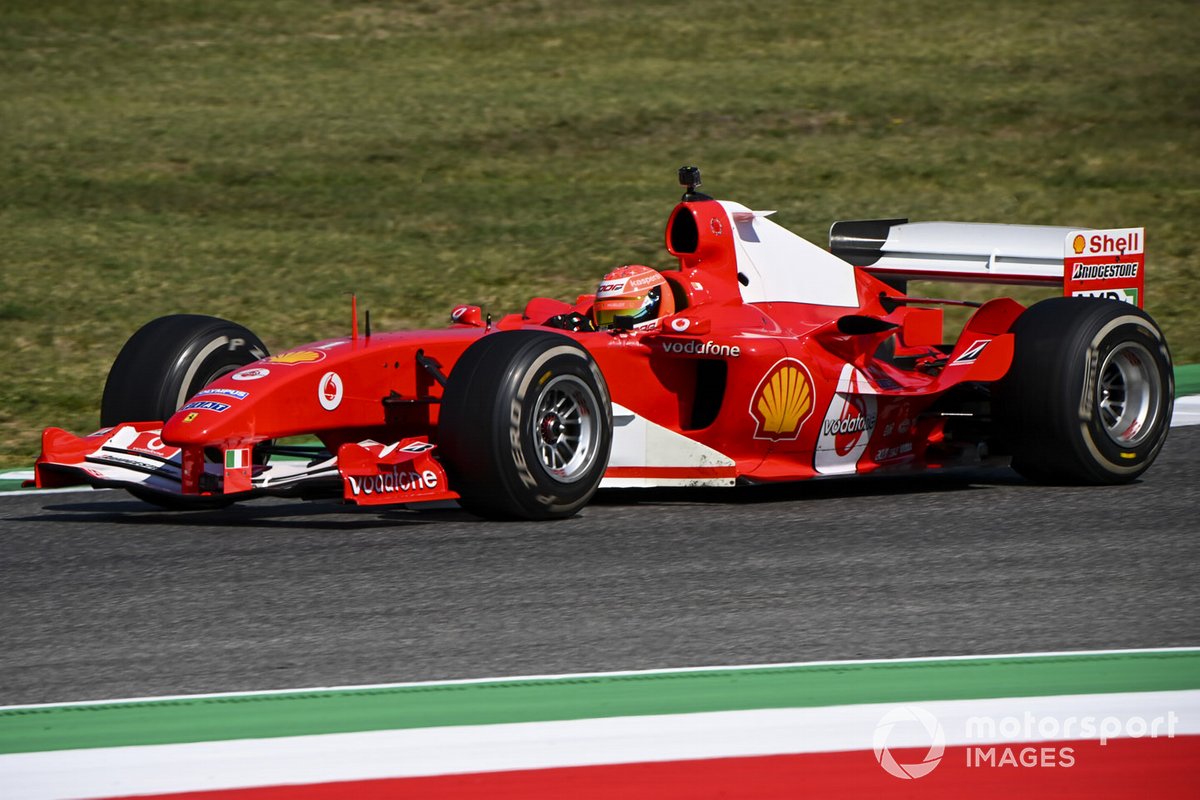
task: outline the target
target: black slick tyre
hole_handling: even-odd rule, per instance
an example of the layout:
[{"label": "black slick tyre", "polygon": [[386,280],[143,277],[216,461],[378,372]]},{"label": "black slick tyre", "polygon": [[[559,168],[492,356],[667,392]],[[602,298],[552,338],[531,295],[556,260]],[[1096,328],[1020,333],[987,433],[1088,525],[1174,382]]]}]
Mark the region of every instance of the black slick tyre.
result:
[{"label": "black slick tyre", "polygon": [[611,402],[604,378],[588,352],[568,336],[540,331],[503,331],[488,334],[469,347],[451,369],[440,407],[438,427],[439,454],[465,509],[484,518],[541,520],[563,518],[575,514],[594,494],[606,469],[612,438]]},{"label": "black slick tyre", "polygon": [[[152,320],[134,333],[122,348],[109,372],[102,398],[100,423],[103,428],[125,422],[166,421],[192,395],[218,378],[267,356],[268,350],[258,337],[245,327],[223,319],[201,315],[171,315]],[[197,508],[224,505],[231,501],[220,498],[195,498],[163,494],[155,491],[130,488],[130,493],[143,500],[168,508]]]},{"label": "black slick tyre", "polygon": [[1151,317],[1139,308],[1123,302],[1090,298],[1062,297],[1041,301],[1024,312],[1014,324],[1015,352],[1009,374],[997,385],[993,403],[1002,433],[1011,448],[1013,468],[1032,481],[1054,484],[1115,484],[1133,481],[1151,465],[1166,439],[1173,409],[1174,385],[1172,361],[1164,335]]},{"label": "black slick tyre", "polygon": [[170,315],[153,320],[135,332],[122,348],[109,372],[101,403],[101,426],[111,426],[122,422],[166,420],[194,393],[218,378],[267,356],[267,348],[256,335],[243,326],[215,317],[199,315]]}]

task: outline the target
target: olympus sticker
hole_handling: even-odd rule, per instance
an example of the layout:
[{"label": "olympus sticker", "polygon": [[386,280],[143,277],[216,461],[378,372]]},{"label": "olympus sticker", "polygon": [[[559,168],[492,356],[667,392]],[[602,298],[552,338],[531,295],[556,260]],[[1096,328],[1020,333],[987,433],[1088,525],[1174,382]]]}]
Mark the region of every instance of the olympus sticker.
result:
[{"label": "olympus sticker", "polygon": [[208,396],[221,396],[230,397],[238,399],[244,399],[249,396],[249,392],[224,388],[210,388],[201,390],[194,395],[195,397]]}]

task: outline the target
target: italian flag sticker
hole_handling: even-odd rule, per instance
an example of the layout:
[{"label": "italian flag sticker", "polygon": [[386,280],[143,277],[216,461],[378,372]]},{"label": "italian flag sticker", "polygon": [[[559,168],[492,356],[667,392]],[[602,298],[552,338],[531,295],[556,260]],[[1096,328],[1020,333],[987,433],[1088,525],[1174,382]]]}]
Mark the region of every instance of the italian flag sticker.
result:
[{"label": "italian flag sticker", "polygon": [[225,451],[225,464],[223,490],[225,494],[248,491],[252,488],[251,479],[251,464],[249,448],[233,448]]},{"label": "italian flag sticker", "polygon": [[225,468],[228,470],[245,468],[249,463],[249,459],[248,448],[228,449],[225,454]]}]

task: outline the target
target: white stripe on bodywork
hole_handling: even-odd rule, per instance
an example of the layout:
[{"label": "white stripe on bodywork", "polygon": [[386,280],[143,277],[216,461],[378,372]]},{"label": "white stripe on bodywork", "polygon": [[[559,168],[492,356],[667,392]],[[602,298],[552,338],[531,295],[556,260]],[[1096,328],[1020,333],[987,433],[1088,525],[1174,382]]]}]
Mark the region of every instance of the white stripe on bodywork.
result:
[{"label": "white stripe on bodywork", "polygon": [[[517,770],[749,756],[872,750],[875,732],[886,714],[913,704],[936,717],[948,746],[1100,739],[1100,735],[1043,736],[1035,722],[1027,731],[1024,720],[1098,720],[1161,719],[1157,735],[1175,735],[1200,735],[1200,690],[849,705],[461,726],[194,743],[69,750],[0,756],[0,782],[9,798],[99,797]],[[889,729],[886,745],[891,748],[930,746],[929,734],[919,726],[896,725]],[[1001,723],[991,736],[980,720],[1018,720],[1018,728]]]},{"label": "white stripe on bodywork", "polygon": [[791,302],[850,308],[857,308],[860,304],[854,270],[850,264],[766,218],[771,212],[755,212],[740,204],[729,201],[720,201],[731,221],[739,275],[739,289],[744,302]]},{"label": "white stripe on bodywork", "polygon": [[[732,467],[736,463],[723,453],[646,419],[620,404],[613,403],[613,438],[608,467],[678,467],[685,468]],[[735,477],[681,479],[652,477],[618,478],[604,477],[600,488],[648,487],[655,486],[733,486]]]}]

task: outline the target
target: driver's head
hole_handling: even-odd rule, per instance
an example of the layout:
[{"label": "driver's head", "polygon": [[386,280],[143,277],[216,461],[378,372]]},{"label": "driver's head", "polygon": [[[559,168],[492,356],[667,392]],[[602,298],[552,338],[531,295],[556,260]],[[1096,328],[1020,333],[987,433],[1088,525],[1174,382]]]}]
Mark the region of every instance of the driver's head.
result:
[{"label": "driver's head", "polygon": [[611,327],[618,316],[632,318],[632,327],[642,327],[674,312],[674,302],[670,287],[664,277],[652,268],[640,265],[622,266],[606,274],[597,287],[593,310],[597,328]]}]

